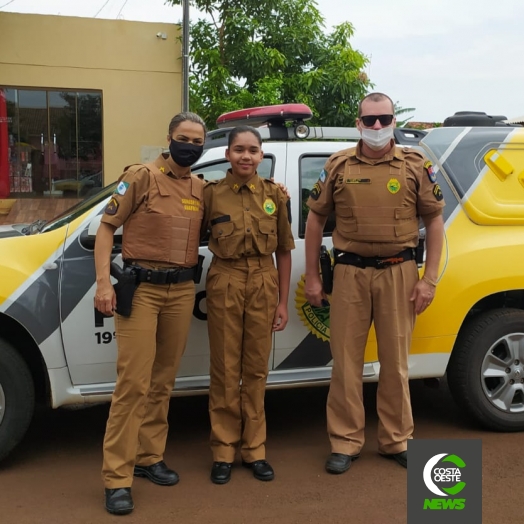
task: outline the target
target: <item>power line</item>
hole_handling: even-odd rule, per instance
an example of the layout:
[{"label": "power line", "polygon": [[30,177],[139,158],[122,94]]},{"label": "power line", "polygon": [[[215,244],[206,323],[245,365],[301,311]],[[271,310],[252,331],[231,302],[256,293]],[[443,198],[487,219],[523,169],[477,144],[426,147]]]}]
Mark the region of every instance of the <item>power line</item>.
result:
[{"label": "power line", "polygon": [[122,11],[127,3],[128,0],[125,0],[123,4],[118,13],[116,18],[118,19]]},{"label": "power line", "polygon": [[106,1],[103,5],[94,16],[95,19],[98,15],[104,8],[109,2],[109,0],[106,0]]},{"label": "power line", "polygon": [[7,6],[8,5],[14,2],[16,0],[10,0],[10,1],[1,6],[0,5],[0,9]]}]

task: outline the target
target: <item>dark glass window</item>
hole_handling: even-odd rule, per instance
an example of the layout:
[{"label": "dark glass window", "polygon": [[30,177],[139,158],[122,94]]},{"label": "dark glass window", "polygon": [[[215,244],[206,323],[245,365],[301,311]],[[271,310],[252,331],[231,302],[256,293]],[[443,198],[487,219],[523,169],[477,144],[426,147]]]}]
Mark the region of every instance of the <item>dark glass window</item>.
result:
[{"label": "dark glass window", "polygon": [[[301,210],[299,228],[299,236],[304,239],[307,217],[309,210],[307,203],[310,193],[314,185],[318,180],[321,172],[329,156],[303,156],[300,160],[300,202]],[[335,225],[334,212],[328,218],[324,230],[324,236],[331,236]]]},{"label": "dark glass window", "polygon": [[[52,90],[0,88],[0,198],[45,197],[60,197],[79,199],[97,192],[103,187],[102,126],[102,94],[98,92],[84,92]],[[8,188],[4,187],[8,178]]]}]

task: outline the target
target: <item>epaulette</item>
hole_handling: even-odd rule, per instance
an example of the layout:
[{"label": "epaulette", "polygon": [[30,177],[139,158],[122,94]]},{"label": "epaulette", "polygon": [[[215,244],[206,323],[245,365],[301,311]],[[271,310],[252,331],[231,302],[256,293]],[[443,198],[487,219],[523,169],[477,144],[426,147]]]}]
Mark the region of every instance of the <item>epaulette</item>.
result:
[{"label": "epaulette", "polygon": [[261,180],[267,183],[269,183],[275,185],[276,185],[276,182],[271,178],[269,178],[261,177]]},{"label": "epaulette", "polygon": [[131,173],[135,173],[141,169],[143,168],[147,169],[147,167],[143,164],[133,164],[126,166],[123,171],[124,173],[128,172]]},{"label": "epaulette", "polygon": [[204,187],[206,187],[210,185],[211,185],[219,184],[217,183],[221,180],[212,180],[210,181],[205,181]]},{"label": "epaulette", "polygon": [[420,157],[421,159],[425,159],[425,157],[422,152],[414,148],[410,147],[404,147],[401,149],[404,154],[413,154]]}]

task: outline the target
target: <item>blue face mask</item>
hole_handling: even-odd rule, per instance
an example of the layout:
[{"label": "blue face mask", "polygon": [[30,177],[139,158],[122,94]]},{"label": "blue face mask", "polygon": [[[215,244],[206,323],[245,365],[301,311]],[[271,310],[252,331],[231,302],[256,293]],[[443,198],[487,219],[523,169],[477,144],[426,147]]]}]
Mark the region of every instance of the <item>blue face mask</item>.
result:
[{"label": "blue face mask", "polygon": [[196,145],[185,142],[179,142],[171,139],[169,146],[170,155],[177,164],[182,167],[188,167],[194,164],[201,156],[203,152],[203,145]]}]

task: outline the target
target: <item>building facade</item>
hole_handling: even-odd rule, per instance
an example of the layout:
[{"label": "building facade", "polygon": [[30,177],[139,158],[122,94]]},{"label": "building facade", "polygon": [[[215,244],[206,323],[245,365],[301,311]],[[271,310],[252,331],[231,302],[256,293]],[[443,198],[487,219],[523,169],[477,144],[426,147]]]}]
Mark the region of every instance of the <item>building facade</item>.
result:
[{"label": "building facade", "polygon": [[169,119],[181,109],[182,67],[178,25],[11,13],[0,13],[0,210],[2,223],[32,220],[31,207],[37,210],[35,218],[51,219],[55,213],[116,180],[126,165],[151,159],[166,145]]}]

